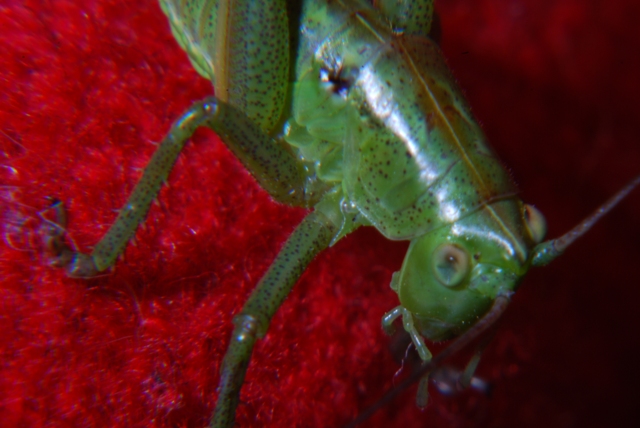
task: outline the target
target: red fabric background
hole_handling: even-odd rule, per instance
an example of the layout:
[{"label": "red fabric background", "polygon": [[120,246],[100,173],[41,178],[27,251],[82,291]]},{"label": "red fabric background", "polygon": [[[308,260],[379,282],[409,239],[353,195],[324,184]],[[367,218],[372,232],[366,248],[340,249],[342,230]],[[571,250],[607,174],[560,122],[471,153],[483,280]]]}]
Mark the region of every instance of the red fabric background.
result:
[{"label": "red fabric background", "polygon": [[[305,211],[274,204],[210,132],[200,132],[187,148],[141,232],[113,273],[90,281],[72,280],[48,266],[38,243],[39,211],[47,206],[47,196],[62,199],[69,209],[68,235],[85,251],[105,232],[170,123],[188,104],[212,92],[210,84],[197,76],[173,39],[159,7],[152,0],[16,1],[0,1],[0,279],[0,416],[3,426],[204,426],[214,403],[219,365],[230,334],[231,319]],[[640,171],[640,38],[638,23],[640,7],[636,1],[522,0],[442,0],[437,4],[443,27],[443,50],[496,150],[512,173],[525,199],[547,215],[551,237],[565,232]],[[450,427],[585,427],[636,426],[640,352],[638,306],[640,295],[640,192],[635,193],[563,257],[547,268],[533,271],[520,288],[477,372],[496,386],[491,397],[471,392],[452,398],[435,395],[425,412],[415,409],[412,389],[365,426]],[[360,230],[318,257],[274,319],[267,337],[256,348],[238,409],[238,426],[340,426],[378,398],[390,385],[397,368],[379,325],[381,315],[398,301],[388,286],[392,272],[399,268],[407,244],[387,242],[374,230]]]}]

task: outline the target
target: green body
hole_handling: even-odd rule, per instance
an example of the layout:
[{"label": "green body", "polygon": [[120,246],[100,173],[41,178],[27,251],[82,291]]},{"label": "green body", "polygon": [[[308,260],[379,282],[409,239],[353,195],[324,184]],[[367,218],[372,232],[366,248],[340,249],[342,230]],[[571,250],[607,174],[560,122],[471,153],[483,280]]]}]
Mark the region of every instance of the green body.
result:
[{"label": "green body", "polygon": [[[511,291],[528,267],[529,252],[535,245],[523,217],[524,208],[508,175],[489,146],[436,45],[429,37],[431,2],[381,2],[379,11],[363,1],[304,1],[298,11],[283,2],[271,2],[268,35],[258,21],[250,25],[257,33],[237,32],[235,25],[245,25],[231,14],[229,20],[215,19],[216,14],[229,13],[231,6],[215,1],[183,3],[161,1],[177,38],[199,72],[214,82],[217,97],[235,105],[287,150],[304,166],[303,194],[294,201],[276,192],[271,193],[279,201],[312,207],[326,192],[333,192],[343,216],[337,220],[340,231],[333,242],[360,225],[373,225],[389,239],[413,241],[396,285],[402,305],[412,311],[419,331],[432,340],[458,334],[487,311],[497,294]],[[453,288],[423,280],[431,276],[425,258],[442,242],[456,242],[476,256],[467,283]],[[290,27],[296,32],[287,36],[290,44],[245,51],[245,39],[287,40],[285,34]],[[416,7],[423,6],[426,12],[414,20]],[[235,90],[245,82],[252,82],[251,90]],[[481,281],[489,275],[497,281]],[[278,19],[288,14],[290,22]],[[242,12],[241,16],[260,16]]]},{"label": "green body", "polygon": [[412,241],[401,271],[395,274],[391,286],[398,293],[400,305],[384,316],[383,327],[388,328],[400,316],[424,362],[432,357],[422,337],[439,340],[461,334],[485,316],[497,297],[508,298],[532,263],[544,234],[544,221],[537,211],[521,202],[508,175],[489,146],[436,45],[429,37],[433,8],[432,1],[380,0],[371,5],[369,1],[199,0],[159,0],[174,34],[199,73],[214,83],[216,96],[195,104],[174,123],[116,221],[89,256],[63,247],[58,257],[72,276],[93,276],[111,266],[136,231],[183,146],[199,125],[213,129],[276,201],[315,209],[297,228],[234,321],[236,326],[222,366],[218,400],[212,426],[232,426],[239,393],[255,341],[266,333],[270,319],[313,257],[359,226],[373,226],[389,239]]}]

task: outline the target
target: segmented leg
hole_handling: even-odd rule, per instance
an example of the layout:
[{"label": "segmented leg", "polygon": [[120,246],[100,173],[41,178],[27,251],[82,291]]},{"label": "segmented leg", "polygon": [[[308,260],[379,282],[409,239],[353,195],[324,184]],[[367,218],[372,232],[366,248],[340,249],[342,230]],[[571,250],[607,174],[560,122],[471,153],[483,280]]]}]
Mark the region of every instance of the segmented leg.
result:
[{"label": "segmented leg", "polygon": [[460,376],[457,382],[457,390],[463,390],[469,387],[474,374],[480,361],[484,347],[478,348],[467,364],[463,372]]},{"label": "segmented leg", "polygon": [[405,331],[409,334],[416,349],[422,361],[427,362],[431,360],[432,356],[424,341],[424,340],[417,330],[414,325],[413,317],[410,311],[406,309],[402,306],[398,306],[384,315],[382,319],[382,327],[387,332],[393,332],[392,324],[398,317],[402,317],[403,324]]},{"label": "segmented leg", "polygon": [[[397,318],[402,317],[403,324],[405,329],[409,334],[416,349],[424,365],[428,364],[432,359],[432,355],[426,346],[422,337],[416,329],[413,323],[413,319],[410,312],[401,306],[398,306],[384,315],[382,319],[382,324],[383,330],[389,334],[393,333],[393,323]],[[480,360],[482,353],[495,334],[495,330],[489,334],[478,344],[473,355],[466,366],[463,372],[456,375],[455,379],[446,379],[440,372],[438,381],[442,384],[446,384],[448,390],[453,391],[460,391],[465,389],[470,386],[475,372]],[[417,389],[416,400],[417,407],[424,408],[428,403],[428,385],[430,378],[431,372],[427,371],[421,375]]]},{"label": "segmented leg", "polygon": [[[410,311],[401,306],[398,306],[384,315],[382,319],[382,326],[385,331],[389,333],[393,332],[393,323],[397,318],[402,317],[403,324],[405,331],[409,334],[414,345],[424,365],[428,364],[432,359],[432,355],[425,343],[422,337],[414,326],[413,317]],[[430,372],[426,372],[422,376],[419,383],[416,398],[416,403],[419,408],[425,408],[428,402],[428,384]]]},{"label": "segmented leg", "polygon": [[474,375],[481,358],[482,354],[493,338],[497,330],[495,325],[490,327],[490,331],[477,345],[471,358],[457,381],[457,390],[463,390],[467,388],[471,385]]},{"label": "segmented leg", "polygon": [[141,178],[110,229],[96,245],[91,254],[75,253],[66,267],[69,275],[75,277],[91,277],[113,265],[145,217],[152,203],[169,174],[182,148],[198,127],[205,126],[214,130],[254,176],[260,185],[276,199],[282,202],[300,205],[305,205],[304,185],[306,179],[301,167],[291,153],[286,150],[283,144],[267,135],[238,109],[211,97],[194,104],[177,120],[152,157]]},{"label": "segmented leg", "polygon": [[271,319],[311,260],[321,251],[327,247],[339,228],[318,210],[308,215],[289,238],[269,269],[255,288],[239,315],[234,318],[235,327],[221,367],[221,377],[218,400],[210,426],[215,428],[232,427],[240,391],[250,359],[253,347],[257,338],[262,338],[265,334]]}]

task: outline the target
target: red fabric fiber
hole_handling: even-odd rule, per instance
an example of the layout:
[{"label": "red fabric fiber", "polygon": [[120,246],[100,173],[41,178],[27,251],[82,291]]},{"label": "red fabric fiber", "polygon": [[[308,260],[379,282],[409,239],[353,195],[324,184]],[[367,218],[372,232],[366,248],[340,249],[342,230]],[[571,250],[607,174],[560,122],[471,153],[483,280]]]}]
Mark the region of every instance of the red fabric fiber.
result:
[{"label": "red fabric fiber", "polygon": [[[219,366],[230,335],[232,319],[305,211],[274,204],[211,132],[199,131],[182,156],[146,222],[112,273],[89,281],[71,279],[49,265],[38,242],[39,212],[48,206],[48,197],[62,200],[68,209],[68,237],[87,252],[108,228],[170,124],[190,103],[212,93],[211,84],[198,76],[173,39],[159,6],[153,0],[13,1],[0,1],[0,366],[0,420],[3,427],[73,426],[158,427],[205,427],[215,401]],[[567,231],[640,171],[640,6],[636,0],[441,0],[436,6],[443,26],[442,49],[492,144],[520,187],[523,199],[537,206],[548,218],[550,237]],[[491,397],[471,391],[449,399],[432,391],[432,402],[423,413],[415,408],[413,387],[363,426],[376,427],[565,427],[636,426],[640,353],[638,303],[640,296],[640,194],[639,190],[551,266],[533,271],[519,289],[480,365],[478,375],[495,385]],[[381,315],[398,303],[388,283],[402,261],[407,244],[388,242],[374,230],[360,230],[317,257],[273,320],[267,337],[257,345],[241,396],[236,425],[244,427],[334,427],[348,422],[392,385],[398,368],[380,326]],[[464,364],[466,353],[454,361]]]}]

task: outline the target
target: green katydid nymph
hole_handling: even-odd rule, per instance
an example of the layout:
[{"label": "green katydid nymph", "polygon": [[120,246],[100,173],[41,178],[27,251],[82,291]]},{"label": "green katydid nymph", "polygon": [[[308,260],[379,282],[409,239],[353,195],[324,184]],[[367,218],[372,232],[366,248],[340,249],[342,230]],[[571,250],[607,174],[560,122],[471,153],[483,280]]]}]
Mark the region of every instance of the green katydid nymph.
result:
[{"label": "green katydid nymph", "polygon": [[[222,366],[217,402],[210,426],[232,427],[239,396],[255,342],[266,334],[269,322],[313,257],[362,225],[374,227],[388,239],[411,242],[401,270],[394,275],[391,285],[399,300],[381,320],[388,331],[399,318],[425,366],[417,402],[424,407],[430,370],[437,368],[425,340],[439,341],[458,337],[451,349],[458,349],[477,337],[501,315],[529,268],[548,264],[640,183],[639,176],[587,220],[562,237],[545,241],[546,223],[540,211],[520,200],[515,185],[489,145],[436,44],[430,36],[433,17],[433,0],[340,0],[336,1],[234,0],[159,0],[174,35],[198,72],[214,84],[216,95],[193,104],[173,124],[111,228],[88,255],[65,246],[61,235],[50,236],[50,247],[57,251],[57,264],[74,277],[94,277],[112,266],[144,219],[182,149],[197,128],[206,126],[214,131],[276,202],[312,209],[295,230],[234,320],[235,327]],[[472,360],[459,381],[464,386],[470,380],[478,360]]]}]

